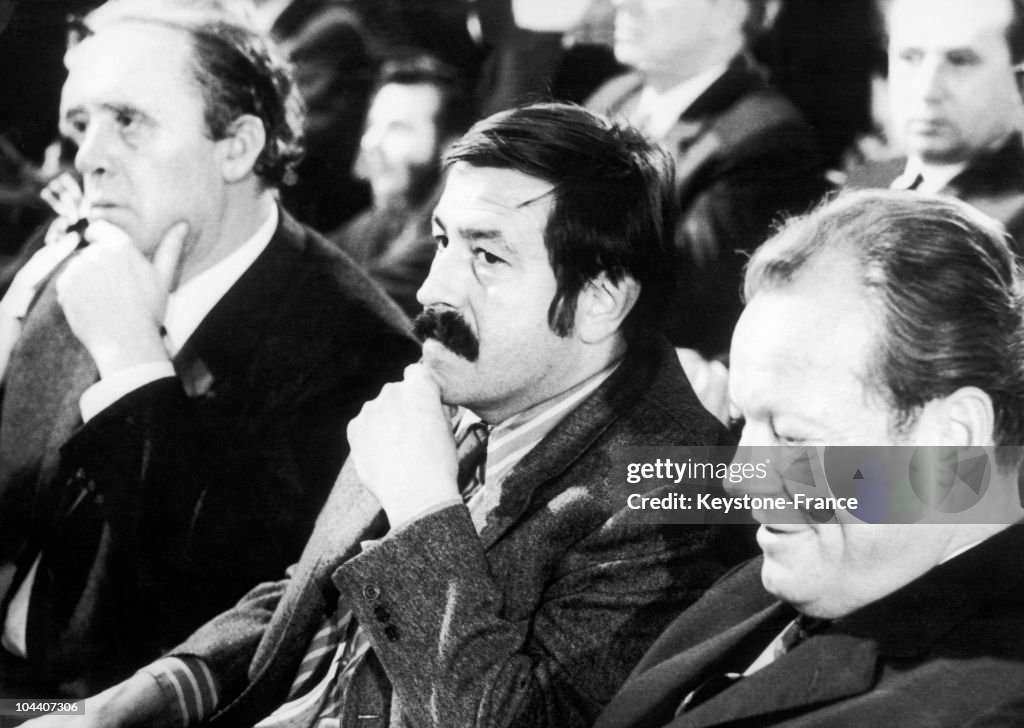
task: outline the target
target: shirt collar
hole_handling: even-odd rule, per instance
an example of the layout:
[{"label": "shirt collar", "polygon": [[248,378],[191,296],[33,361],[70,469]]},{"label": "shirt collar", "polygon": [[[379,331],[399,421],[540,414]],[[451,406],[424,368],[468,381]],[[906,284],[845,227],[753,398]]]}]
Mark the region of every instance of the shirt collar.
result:
[{"label": "shirt collar", "polygon": [[167,344],[171,355],[175,354],[219,301],[242,276],[268,246],[278,226],[279,214],[275,203],[267,218],[247,241],[222,260],[180,286],[169,295],[164,323]]},{"label": "shirt collar", "polygon": [[684,112],[719,78],[726,72],[729,64],[717,64],[671,88],[662,93],[647,84],[642,89],[632,121],[654,139],[664,139]]},{"label": "shirt collar", "polygon": [[[610,377],[622,360],[617,360],[604,369],[567,390],[506,419],[489,430],[484,482],[488,486],[499,484],[516,464],[565,418],[568,414]],[[476,414],[460,407],[461,416],[456,427],[456,441],[473,424],[482,421]]]},{"label": "shirt collar", "polygon": [[938,194],[947,187],[950,182],[966,168],[967,162],[930,168],[926,172],[919,159],[909,158],[904,172],[892,182],[891,189],[906,190],[912,188],[919,175],[922,181],[913,188],[920,192]]}]

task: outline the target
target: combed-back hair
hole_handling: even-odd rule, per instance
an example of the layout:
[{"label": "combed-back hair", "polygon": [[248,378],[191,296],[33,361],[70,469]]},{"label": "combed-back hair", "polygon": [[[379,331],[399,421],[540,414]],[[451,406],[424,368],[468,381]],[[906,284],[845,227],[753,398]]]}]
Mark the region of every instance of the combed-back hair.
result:
[{"label": "combed-back hair", "polygon": [[250,26],[243,17],[231,11],[220,0],[111,0],[85,17],[81,27],[88,33],[95,33],[108,26],[123,22],[148,23],[179,31],[192,43],[192,73],[204,99],[207,132],[212,139],[219,140],[228,136],[235,121],[243,115],[256,116],[264,126],[266,142],[254,166],[254,172],[266,187],[277,187],[302,156],[303,106],[288,66],[274,46]]},{"label": "combed-back hair", "polygon": [[[753,254],[746,271],[744,296],[748,301],[763,289],[780,288],[807,272],[810,263],[828,254],[839,254],[855,262],[868,298],[878,312],[882,333],[869,362],[868,380],[897,414],[897,429],[908,428],[924,405],[966,386],[978,387],[991,397],[995,416],[995,444],[1015,447],[1024,444],[1024,307],[1019,269],[1008,236],[999,224],[960,200],[885,190],[866,190],[846,193],[805,216],[794,219]],[[1016,457],[1017,448],[1000,448],[1003,457]]]}]

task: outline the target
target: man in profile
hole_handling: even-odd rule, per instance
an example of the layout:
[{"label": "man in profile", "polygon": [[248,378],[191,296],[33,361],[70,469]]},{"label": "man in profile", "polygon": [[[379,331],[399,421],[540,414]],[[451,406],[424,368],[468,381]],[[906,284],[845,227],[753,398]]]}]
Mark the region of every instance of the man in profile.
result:
[{"label": "man in profile", "polygon": [[[1019,273],[1006,239],[996,223],[960,201],[887,191],[852,193],[789,225],[755,254],[746,275],[747,305],[733,337],[730,393],[734,407],[745,419],[741,445],[799,447],[865,445],[940,446],[962,452],[986,451],[992,477],[970,508],[935,508],[923,522],[864,522],[841,510],[829,521],[804,509],[783,519],[769,511],[756,511],[762,555],[720,582],[661,636],[596,723],[601,728],[632,726],[965,726],[989,712],[1018,724],[1024,714],[1012,706],[1024,689],[1024,568],[1021,560],[1024,538],[1017,482],[1024,428],[1024,328]],[[895,502],[898,478],[885,481]]]},{"label": "man in profile", "polygon": [[90,35],[67,53],[60,125],[78,146],[76,165],[84,181],[83,208],[64,238],[44,247],[22,270],[0,306],[11,356],[4,370],[0,432],[0,695],[87,695],[132,673],[262,581],[276,576],[298,557],[346,454],[345,429],[350,418],[419,352],[399,311],[351,262],[279,209],[273,190],[298,156],[300,123],[289,77],[257,34],[230,17],[196,3],[132,2],[109,2],[86,19]]},{"label": "man in profile", "polygon": [[[628,445],[724,444],[725,431],[697,402],[669,343],[657,333],[667,291],[674,213],[670,160],[640,135],[572,106],[543,104],[498,114],[474,126],[446,155],[447,177],[434,217],[436,257],[418,297],[425,308],[415,327],[424,340],[423,359],[365,408],[349,428],[352,452],[300,563],[284,582],[262,586],[153,666],[86,703],[100,725],[142,725],[159,718],[191,724],[209,718],[224,725],[313,726],[327,719],[346,725],[488,726],[529,725],[588,726],[671,613],[691,602],[743,552],[740,533],[714,527],[643,524],[632,516],[612,459]],[[446,405],[460,405],[453,423]]]}]

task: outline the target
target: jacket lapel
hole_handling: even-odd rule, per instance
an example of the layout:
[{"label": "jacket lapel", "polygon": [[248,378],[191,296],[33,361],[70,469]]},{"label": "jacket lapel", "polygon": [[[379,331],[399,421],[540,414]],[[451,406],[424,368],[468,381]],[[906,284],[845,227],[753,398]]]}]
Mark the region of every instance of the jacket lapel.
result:
[{"label": "jacket lapel", "polygon": [[[305,233],[292,218],[280,209],[280,220],[277,229],[267,247],[210,311],[174,357],[174,366],[186,392],[193,397],[206,395],[218,382],[218,375],[225,371],[249,371],[251,367],[240,365],[253,360],[253,353],[263,340],[266,327],[274,318],[288,314],[274,303],[288,299],[287,293],[302,286],[300,276],[304,275],[300,262]],[[235,326],[236,321],[247,321],[245,328]]]},{"label": "jacket lapel", "polygon": [[566,471],[634,402],[653,374],[652,367],[658,356],[651,352],[639,353],[631,350],[619,367],[599,388],[572,411],[532,450],[511,470],[495,492],[485,495],[494,506],[486,514],[486,523],[480,534],[484,547],[488,549],[519,521],[540,488]]},{"label": "jacket lapel", "polygon": [[663,725],[670,720],[687,694],[695,687],[712,676],[733,670],[737,667],[729,661],[738,650],[748,648],[751,641],[756,642],[755,656],[786,623],[792,616],[792,610],[780,603],[776,602],[706,641],[677,653],[631,678],[602,714],[600,725],[621,728],[633,726]]},{"label": "jacket lapel", "polygon": [[[672,727],[702,728],[750,717],[811,706],[869,692],[877,681],[879,660],[887,658],[913,659],[922,655],[960,623],[1007,589],[1014,588],[1024,577],[1019,565],[1019,555],[1024,546],[1024,527],[1018,524],[1007,528],[955,558],[936,567],[908,585],[842,619],[756,673],[744,679],[673,722]],[[993,573],[1005,577],[994,580]]]},{"label": "jacket lapel", "polygon": [[701,728],[831,701],[867,692],[874,683],[878,658],[877,647],[871,639],[843,634],[824,634],[811,639],[754,674],[743,678],[726,690],[671,723],[673,727]]}]

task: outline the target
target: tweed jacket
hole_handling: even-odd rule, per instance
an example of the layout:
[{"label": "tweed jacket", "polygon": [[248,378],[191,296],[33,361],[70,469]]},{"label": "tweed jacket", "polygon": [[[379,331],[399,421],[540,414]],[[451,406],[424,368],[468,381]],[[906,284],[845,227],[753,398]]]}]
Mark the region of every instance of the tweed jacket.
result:
[{"label": "tweed jacket", "polygon": [[330,608],[351,608],[370,636],[371,658],[358,670],[340,718],[342,726],[587,726],[659,630],[728,567],[749,552],[749,531],[708,526],[661,526],[638,523],[626,506],[621,484],[611,477],[612,459],[625,445],[718,444],[728,435],[698,404],[671,348],[660,338],[657,344],[633,348],[619,369],[522,459],[490,497],[492,505],[478,536],[466,506],[451,506],[421,519],[361,551],[359,542],[382,535],[387,521],[347,465],[320,517],[312,539],[290,579],[256,589],[234,609],[204,627],[174,652],[204,658],[220,681],[228,702],[210,725],[248,726],[282,701],[309,640]]},{"label": "tweed jacket", "polygon": [[931,728],[994,725],[1016,726],[1024,723],[1024,590],[1024,569],[1020,556],[1024,543],[1024,526],[1016,524],[939,566],[895,592],[831,624],[778,659],[675,719],[673,715],[685,695],[712,676],[744,671],[795,615],[795,610],[773,598],[761,587],[759,557],[717,585],[662,635],[600,717],[595,728],[624,728],[631,726],[684,728],[785,726],[795,728],[884,725],[914,728]]},{"label": "tweed jacket", "polygon": [[[768,237],[774,224],[788,213],[802,212],[817,202],[828,189],[824,163],[815,134],[793,105],[768,85],[746,57],[740,56],[684,113],[661,142],[674,156],[678,197],[682,212],[675,240],[679,258],[676,301],[668,313],[670,338],[675,345],[697,349],[707,357],[722,356],[728,351],[733,329],[741,311],[742,269],[750,253]],[[638,103],[645,82],[639,73],[629,73],[610,80],[587,101],[588,108],[612,116],[629,116]]]},{"label": "tweed jacket", "polygon": [[65,694],[90,694],[120,679],[168,649],[262,581],[278,576],[300,553],[347,452],[345,430],[348,420],[419,352],[402,314],[348,258],[283,213],[279,227],[265,251],[213,308],[174,358],[177,377],[156,380],[126,395],[82,426],[77,402],[81,390],[96,379],[92,361],[70,331],[49,283],[31,312],[12,358],[0,419],[0,563],[16,560],[20,568],[9,598],[41,549],[43,554],[31,594],[26,636],[30,665]]}]

